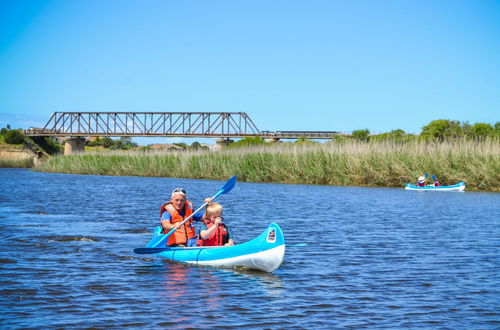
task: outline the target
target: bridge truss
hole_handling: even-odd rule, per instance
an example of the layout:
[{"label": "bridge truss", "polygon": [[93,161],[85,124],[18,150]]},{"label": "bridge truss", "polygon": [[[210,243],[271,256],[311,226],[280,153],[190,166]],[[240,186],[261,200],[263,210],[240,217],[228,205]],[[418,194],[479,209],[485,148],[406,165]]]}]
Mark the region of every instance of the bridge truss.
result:
[{"label": "bridge truss", "polygon": [[78,137],[106,136],[185,137],[206,137],[233,138],[256,137],[282,139],[293,139],[302,138],[323,139],[330,138],[339,132],[329,131],[260,131],[247,114],[243,112],[149,112],[145,113],[129,112],[55,112],[43,128],[30,128],[25,132],[29,136]]}]

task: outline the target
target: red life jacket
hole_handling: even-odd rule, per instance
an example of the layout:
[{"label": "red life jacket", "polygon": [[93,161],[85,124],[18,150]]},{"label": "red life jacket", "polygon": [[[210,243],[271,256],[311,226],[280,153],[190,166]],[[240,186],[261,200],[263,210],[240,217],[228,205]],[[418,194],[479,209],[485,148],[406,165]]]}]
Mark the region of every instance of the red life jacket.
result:
[{"label": "red life jacket", "polygon": [[[197,244],[199,246],[224,246],[229,240],[229,233],[225,224],[221,223],[218,226],[207,239],[202,239],[200,233],[199,238]],[[215,224],[209,220],[205,220],[204,223],[208,229],[212,227]]]},{"label": "red life jacket", "polygon": [[[167,245],[180,244],[186,244],[188,240],[196,236],[194,227],[192,225],[192,218],[185,223],[171,235],[169,236],[168,240]],[[178,211],[173,207],[173,205],[169,202],[161,206],[160,217],[160,222],[162,215],[165,211],[169,213],[171,217],[171,223],[175,223],[184,221],[188,217],[193,213],[193,206],[190,201],[186,201],[184,209],[184,216],[180,215]],[[166,234],[171,230],[163,229],[163,234]]]}]

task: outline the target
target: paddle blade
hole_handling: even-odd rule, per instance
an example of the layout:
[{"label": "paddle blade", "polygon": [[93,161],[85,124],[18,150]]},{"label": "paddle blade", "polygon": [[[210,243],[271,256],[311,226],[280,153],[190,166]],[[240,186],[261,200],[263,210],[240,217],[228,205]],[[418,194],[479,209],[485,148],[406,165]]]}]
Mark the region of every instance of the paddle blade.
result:
[{"label": "paddle blade", "polygon": [[166,247],[164,248],[138,248],[134,249],[134,252],[137,254],[152,254],[159,253],[161,252],[170,250],[171,248]]},{"label": "paddle blade", "polygon": [[213,198],[215,198],[222,194],[228,193],[228,192],[232,190],[236,183],[237,178],[236,176],[232,176],[219,191]]}]

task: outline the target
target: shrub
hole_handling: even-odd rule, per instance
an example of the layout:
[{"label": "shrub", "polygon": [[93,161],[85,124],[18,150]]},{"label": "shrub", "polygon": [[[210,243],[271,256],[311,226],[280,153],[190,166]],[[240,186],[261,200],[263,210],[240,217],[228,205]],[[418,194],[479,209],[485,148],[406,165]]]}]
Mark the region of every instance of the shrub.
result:
[{"label": "shrub", "polygon": [[5,133],[4,140],[7,144],[21,144],[24,142],[25,138],[24,134],[17,130],[10,130]]},{"label": "shrub", "polygon": [[370,137],[370,133],[368,129],[363,129],[365,130],[356,130],[352,131],[351,137],[356,140],[364,142],[368,142]]}]

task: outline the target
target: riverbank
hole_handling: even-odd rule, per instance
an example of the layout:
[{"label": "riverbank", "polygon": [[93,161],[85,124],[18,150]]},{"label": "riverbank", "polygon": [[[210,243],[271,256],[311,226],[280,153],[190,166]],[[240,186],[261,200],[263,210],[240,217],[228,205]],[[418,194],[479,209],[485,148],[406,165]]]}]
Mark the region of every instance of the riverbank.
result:
[{"label": "riverbank", "polygon": [[199,151],[195,152],[123,152],[91,153],[54,157],[34,168],[38,171],[83,174],[132,176],[176,177],[225,180],[236,173],[239,181],[333,185],[402,187],[424,173],[435,174],[442,184],[454,184],[463,180],[467,185],[466,190],[500,191],[500,144],[496,141],[481,142],[463,141],[437,143],[416,141],[407,143],[384,142],[370,143],[354,142],[314,144],[273,144],[250,148],[229,149],[218,152]]},{"label": "riverbank", "polygon": [[33,152],[22,145],[8,145],[0,142],[0,168],[30,168],[34,166],[37,155]]}]

